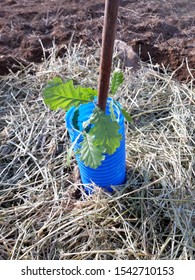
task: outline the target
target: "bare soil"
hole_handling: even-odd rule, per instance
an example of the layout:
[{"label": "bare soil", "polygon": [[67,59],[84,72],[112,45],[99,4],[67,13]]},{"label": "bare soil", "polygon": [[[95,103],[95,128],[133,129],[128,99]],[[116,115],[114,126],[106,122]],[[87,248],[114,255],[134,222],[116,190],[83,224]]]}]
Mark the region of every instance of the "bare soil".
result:
[{"label": "bare soil", "polygon": [[[59,55],[63,55],[67,50],[66,46],[70,43],[72,44],[81,42],[91,46],[94,42],[101,42],[101,36],[103,24],[104,8],[104,0],[32,0],[0,0],[0,75],[6,75],[10,70],[15,71],[22,65],[27,65],[32,62],[39,63],[43,60],[43,48],[46,49],[46,56],[49,55],[49,51],[55,43],[59,50]],[[117,39],[123,40],[133,47],[137,54],[141,57],[142,61],[148,61],[151,59],[154,64],[163,65],[173,71],[177,69],[175,76],[183,82],[187,82],[195,76],[195,2],[186,0],[161,0],[157,1],[149,0],[121,0],[118,19]]]}]

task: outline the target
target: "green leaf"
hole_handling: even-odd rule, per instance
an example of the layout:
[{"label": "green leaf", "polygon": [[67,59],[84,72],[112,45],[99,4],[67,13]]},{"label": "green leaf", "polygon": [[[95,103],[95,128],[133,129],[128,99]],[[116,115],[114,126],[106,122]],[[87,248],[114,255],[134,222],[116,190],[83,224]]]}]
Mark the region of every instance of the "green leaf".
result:
[{"label": "green leaf", "polygon": [[114,153],[116,149],[120,146],[120,140],[122,139],[122,135],[118,132],[120,128],[119,124],[115,121],[112,121],[110,116],[105,114],[99,107],[95,107],[95,108],[92,115],[90,119],[90,123],[94,125],[89,132],[90,134],[95,136],[94,143],[96,146],[100,146],[105,148],[107,153],[110,155]]},{"label": "green leaf", "polygon": [[90,88],[83,88],[80,86],[74,87],[73,82],[74,81],[70,80],[65,83],[63,83],[61,79],[57,77],[58,78],[55,77],[49,82],[47,87],[43,90],[44,99],[45,105],[49,105],[50,109],[55,110],[59,109],[57,108],[63,108],[61,109],[67,110],[73,106],[77,107],[81,104],[84,104],[90,102],[88,101],[92,101],[97,94],[97,91]]},{"label": "green leaf", "polygon": [[132,120],[132,118],[128,112],[123,108],[122,107],[121,111],[123,115],[128,122],[131,122]]},{"label": "green leaf", "polygon": [[72,123],[75,128],[75,129],[79,130],[78,120],[79,116],[79,109],[76,109],[75,111],[72,119]]},{"label": "green leaf", "polygon": [[94,144],[94,137],[87,133],[83,134],[84,138],[82,142],[79,144],[81,144],[81,148],[77,150],[77,154],[80,154],[80,160],[82,160],[84,162],[85,166],[90,166],[90,167],[95,169],[100,165],[102,160],[104,160],[105,156],[103,154],[104,149],[101,147],[96,147]]},{"label": "green leaf", "polygon": [[114,94],[116,93],[119,87],[123,82],[124,80],[124,76],[122,72],[120,71],[115,71],[112,76],[111,85],[111,93]]}]

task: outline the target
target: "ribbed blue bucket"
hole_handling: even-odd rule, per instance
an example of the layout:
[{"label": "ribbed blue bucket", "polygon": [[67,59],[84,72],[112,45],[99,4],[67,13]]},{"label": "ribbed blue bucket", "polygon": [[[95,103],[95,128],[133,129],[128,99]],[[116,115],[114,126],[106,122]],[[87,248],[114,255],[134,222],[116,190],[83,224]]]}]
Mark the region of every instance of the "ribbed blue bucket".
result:
[{"label": "ribbed blue bucket", "polygon": [[[126,157],[125,146],[125,135],[124,118],[119,109],[115,104],[114,109],[116,119],[120,126],[119,133],[122,134],[122,139],[119,148],[117,148],[114,154],[110,155],[105,154],[105,159],[99,167],[95,169],[85,166],[83,162],[80,160],[80,156],[76,154],[76,158],[78,165],[82,182],[84,184],[89,184],[84,186],[87,193],[91,193],[93,191],[92,182],[110,192],[113,192],[112,186],[120,185],[125,183],[126,177],[126,165],[125,161]],[[94,108],[95,108],[95,104],[91,102],[90,103],[79,106],[79,116],[78,120],[79,126],[79,130],[75,129],[73,122],[73,117],[76,109],[77,108],[73,107],[67,111],[65,119],[67,129],[69,133],[70,137],[72,143],[76,142],[74,146],[75,153],[79,147],[80,149],[80,142],[82,141],[82,137],[81,132],[83,128],[82,126],[83,122],[87,121],[90,117]],[[109,105],[112,99],[108,97],[106,110],[106,114],[110,114],[109,109]]]}]

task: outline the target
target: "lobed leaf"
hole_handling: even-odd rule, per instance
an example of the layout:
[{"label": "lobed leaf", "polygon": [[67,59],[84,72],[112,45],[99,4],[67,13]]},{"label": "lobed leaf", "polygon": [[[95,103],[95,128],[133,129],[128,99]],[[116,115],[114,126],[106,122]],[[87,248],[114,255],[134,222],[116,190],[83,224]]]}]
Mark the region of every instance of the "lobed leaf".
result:
[{"label": "lobed leaf", "polygon": [[70,80],[65,83],[63,83],[61,79],[57,77],[55,77],[49,82],[47,87],[43,90],[44,99],[45,105],[49,105],[50,109],[55,110],[59,108],[64,109],[65,111],[69,109],[73,106],[77,107],[81,104],[84,104],[90,102],[88,101],[92,101],[97,94],[97,91],[90,88],[83,88],[80,86],[74,87],[73,82],[74,81]]},{"label": "lobed leaf", "polygon": [[79,130],[79,126],[78,122],[79,116],[79,109],[76,109],[73,116],[72,121],[72,123],[75,129]]},{"label": "lobed leaf", "polygon": [[90,122],[93,126],[89,132],[90,134],[95,136],[94,141],[95,146],[100,146],[105,148],[106,153],[110,155],[114,153],[116,149],[120,146],[120,140],[122,139],[122,135],[118,132],[120,128],[119,124],[115,121],[112,121],[110,116],[105,114],[99,107],[95,107],[95,108],[92,115],[90,119]]},{"label": "lobed leaf", "polygon": [[81,143],[81,148],[77,150],[77,154],[80,154],[80,159],[84,162],[85,166],[90,166],[90,167],[95,169],[100,165],[102,160],[104,160],[105,156],[103,155],[104,149],[101,147],[96,147],[94,144],[94,137],[87,133],[83,134],[84,138],[82,142]]},{"label": "lobed leaf", "polygon": [[122,107],[121,111],[123,115],[128,122],[131,122],[132,120],[132,118],[128,112],[123,108]]},{"label": "lobed leaf", "polygon": [[111,83],[111,93],[114,94],[115,94],[120,86],[123,82],[124,80],[124,76],[122,72],[120,71],[115,71],[112,76]]}]

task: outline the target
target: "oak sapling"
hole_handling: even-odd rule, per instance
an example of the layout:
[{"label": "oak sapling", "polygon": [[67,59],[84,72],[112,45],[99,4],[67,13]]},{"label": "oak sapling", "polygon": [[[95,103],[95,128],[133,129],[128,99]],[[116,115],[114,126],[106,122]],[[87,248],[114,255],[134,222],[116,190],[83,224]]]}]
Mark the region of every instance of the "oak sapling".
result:
[{"label": "oak sapling", "polygon": [[[122,136],[119,132],[120,127],[116,119],[113,107],[115,103],[127,121],[132,121],[130,116],[113,98],[109,106],[109,114],[107,114],[96,105],[88,121],[82,124],[81,134],[83,138],[80,144],[80,148],[77,150],[77,154],[79,154],[81,159],[85,165],[95,169],[98,167],[105,158],[105,154],[112,155],[120,145],[120,143]],[[60,108],[67,112],[73,105],[77,109],[82,104],[85,104],[89,102],[95,102],[97,98],[97,90],[90,88],[84,88],[80,86],[75,87],[71,79],[64,83],[60,77],[54,77],[48,84],[43,91],[44,101],[52,110],[56,110]],[[112,75],[110,90],[110,95],[114,95],[123,82],[125,77],[121,71],[117,70]],[[78,109],[74,112],[73,123],[75,129],[79,130],[79,126],[78,122],[79,116],[79,111]]]}]

